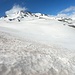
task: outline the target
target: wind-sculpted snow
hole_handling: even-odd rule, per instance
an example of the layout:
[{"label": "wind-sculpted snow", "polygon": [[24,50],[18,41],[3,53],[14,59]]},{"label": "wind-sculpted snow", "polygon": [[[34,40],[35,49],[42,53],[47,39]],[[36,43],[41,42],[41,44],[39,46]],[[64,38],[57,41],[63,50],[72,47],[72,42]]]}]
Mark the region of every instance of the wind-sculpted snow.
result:
[{"label": "wind-sculpted snow", "polygon": [[73,53],[68,50],[63,48],[59,48],[55,46],[51,45],[40,44],[40,43],[35,42],[26,40],[19,38],[16,37],[6,33],[2,32],[0,32],[0,75],[75,75],[75,53]]}]

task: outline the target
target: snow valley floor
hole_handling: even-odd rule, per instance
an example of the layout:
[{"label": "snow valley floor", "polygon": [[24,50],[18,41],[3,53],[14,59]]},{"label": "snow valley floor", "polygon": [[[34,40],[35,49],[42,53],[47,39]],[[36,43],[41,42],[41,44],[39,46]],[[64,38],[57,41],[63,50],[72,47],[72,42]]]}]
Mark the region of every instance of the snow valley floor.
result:
[{"label": "snow valley floor", "polygon": [[60,21],[58,18],[48,16],[43,14],[43,15],[39,13],[33,14],[26,12],[28,13],[23,13],[22,11],[18,13],[16,17],[7,16],[0,19],[0,75],[75,75],[75,30],[74,26],[75,22],[74,20],[71,20],[72,23],[69,23],[70,19],[65,19],[67,18],[62,19],[61,17]]}]

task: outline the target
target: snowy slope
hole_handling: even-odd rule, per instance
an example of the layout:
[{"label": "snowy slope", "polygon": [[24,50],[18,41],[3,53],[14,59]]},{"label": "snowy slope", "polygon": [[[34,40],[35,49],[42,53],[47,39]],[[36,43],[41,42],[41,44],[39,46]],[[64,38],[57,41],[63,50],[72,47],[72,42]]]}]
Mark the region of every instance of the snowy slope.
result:
[{"label": "snowy slope", "polygon": [[[0,75],[75,75],[75,55],[75,31],[74,27],[70,27],[69,25],[74,25],[75,21],[73,20],[65,20],[65,18],[64,17],[65,22],[61,17],[60,19],[55,17],[51,17],[43,14],[38,13],[34,13],[19,11],[17,11],[17,12],[6,15],[6,17],[2,17],[0,20],[0,55],[0,66],[2,70],[0,71]],[[67,23],[71,21],[73,23]]]},{"label": "snowy slope", "polygon": [[0,24],[1,27],[7,28],[13,30],[11,29],[19,31],[18,32],[18,33],[14,31],[15,32],[10,31],[13,33],[18,34],[16,35],[21,35],[21,37],[25,37],[24,36],[30,39],[32,38],[34,40],[42,41],[46,43],[51,43],[51,41],[54,45],[56,41],[57,43],[56,44],[61,46],[62,45],[64,47],[70,49],[68,48],[73,49],[75,49],[74,44],[75,44],[74,39],[75,41],[75,34],[74,36],[75,30],[75,29],[66,25],[63,25],[65,24],[57,20],[53,19],[48,20],[42,19],[35,19],[35,18],[30,20],[25,19],[27,20],[24,19],[20,22],[15,21],[9,22],[11,21],[1,21]]}]

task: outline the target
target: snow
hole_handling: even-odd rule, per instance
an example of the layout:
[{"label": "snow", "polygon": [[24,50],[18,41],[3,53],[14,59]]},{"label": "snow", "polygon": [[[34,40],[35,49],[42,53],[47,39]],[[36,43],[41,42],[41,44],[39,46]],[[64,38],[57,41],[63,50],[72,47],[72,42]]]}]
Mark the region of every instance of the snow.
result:
[{"label": "snow", "polygon": [[[18,17],[20,17],[20,22],[17,21],[17,16],[14,16],[11,18],[15,17],[15,20],[9,21],[10,18],[6,17],[7,18],[2,18],[0,21],[0,75],[75,75],[75,34],[75,29],[71,27],[68,26],[68,23],[59,21],[54,17],[52,17],[44,15],[43,16],[39,13],[36,13],[31,16],[30,13],[28,17],[21,18],[20,16],[24,16],[24,14],[19,14]],[[75,23],[74,19],[73,21],[73,25]],[[39,17],[35,17],[36,14]],[[42,18],[39,18],[40,17]]]},{"label": "snow", "polygon": [[0,31],[0,69],[1,67],[0,75],[19,75],[20,72],[20,75],[25,75],[23,74],[27,75],[30,74],[28,75],[33,75],[37,74],[40,75],[42,74],[49,75],[53,74],[51,75],[63,75],[61,74],[70,75],[68,74],[73,75],[75,74],[75,71],[72,70],[75,70],[74,67],[74,60],[71,60],[75,58],[74,57],[75,54],[74,54],[66,49],[65,49],[58,47],[54,46],[56,45],[53,45],[49,44],[51,45],[42,44],[37,42],[31,41],[27,39],[27,41],[25,38],[25,40],[21,38],[13,36],[11,34],[3,32]]},{"label": "snow", "polygon": [[[18,31],[18,33],[14,32],[11,32],[19,35],[20,32],[21,37],[28,37],[28,39],[31,39],[32,37],[33,40],[42,41],[46,43],[50,43],[50,42],[54,44],[56,43],[54,42],[58,42],[56,44],[64,47],[70,49],[75,49],[74,44],[75,44],[74,39],[75,41],[75,34],[74,36],[75,30],[75,29],[68,26],[64,26],[63,23],[53,19],[53,20],[38,19],[33,19],[35,20],[32,19],[28,21],[24,20],[21,21],[23,22],[3,22],[5,23],[1,22],[0,21],[0,26],[5,28],[16,30]],[[21,35],[22,34],[24,35]]]}]

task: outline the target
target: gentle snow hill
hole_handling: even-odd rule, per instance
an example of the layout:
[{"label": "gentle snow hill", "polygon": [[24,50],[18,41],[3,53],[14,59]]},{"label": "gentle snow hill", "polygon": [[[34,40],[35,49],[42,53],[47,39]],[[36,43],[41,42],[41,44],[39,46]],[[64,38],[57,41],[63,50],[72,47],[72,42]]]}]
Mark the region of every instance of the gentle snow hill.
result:
[{"label": "gentle snow hill", "polygon": [[[33,13],[20,11],[15,13],[14,13],[6,15],[6,16],[1,18],[0,21],[0,65],[1,69],[0,71],[0,75],[75,75],[75,40],[75,29],[72,27],[71,27],[67,25],[71,25],[75,23],[75,22],[73,19],[72,21],[64,18],[63,19],[61,18],[59,19],[55,17],[51,17],[43,14],[37,13]],[[69,22],[71,21],[72,23]]]}]

